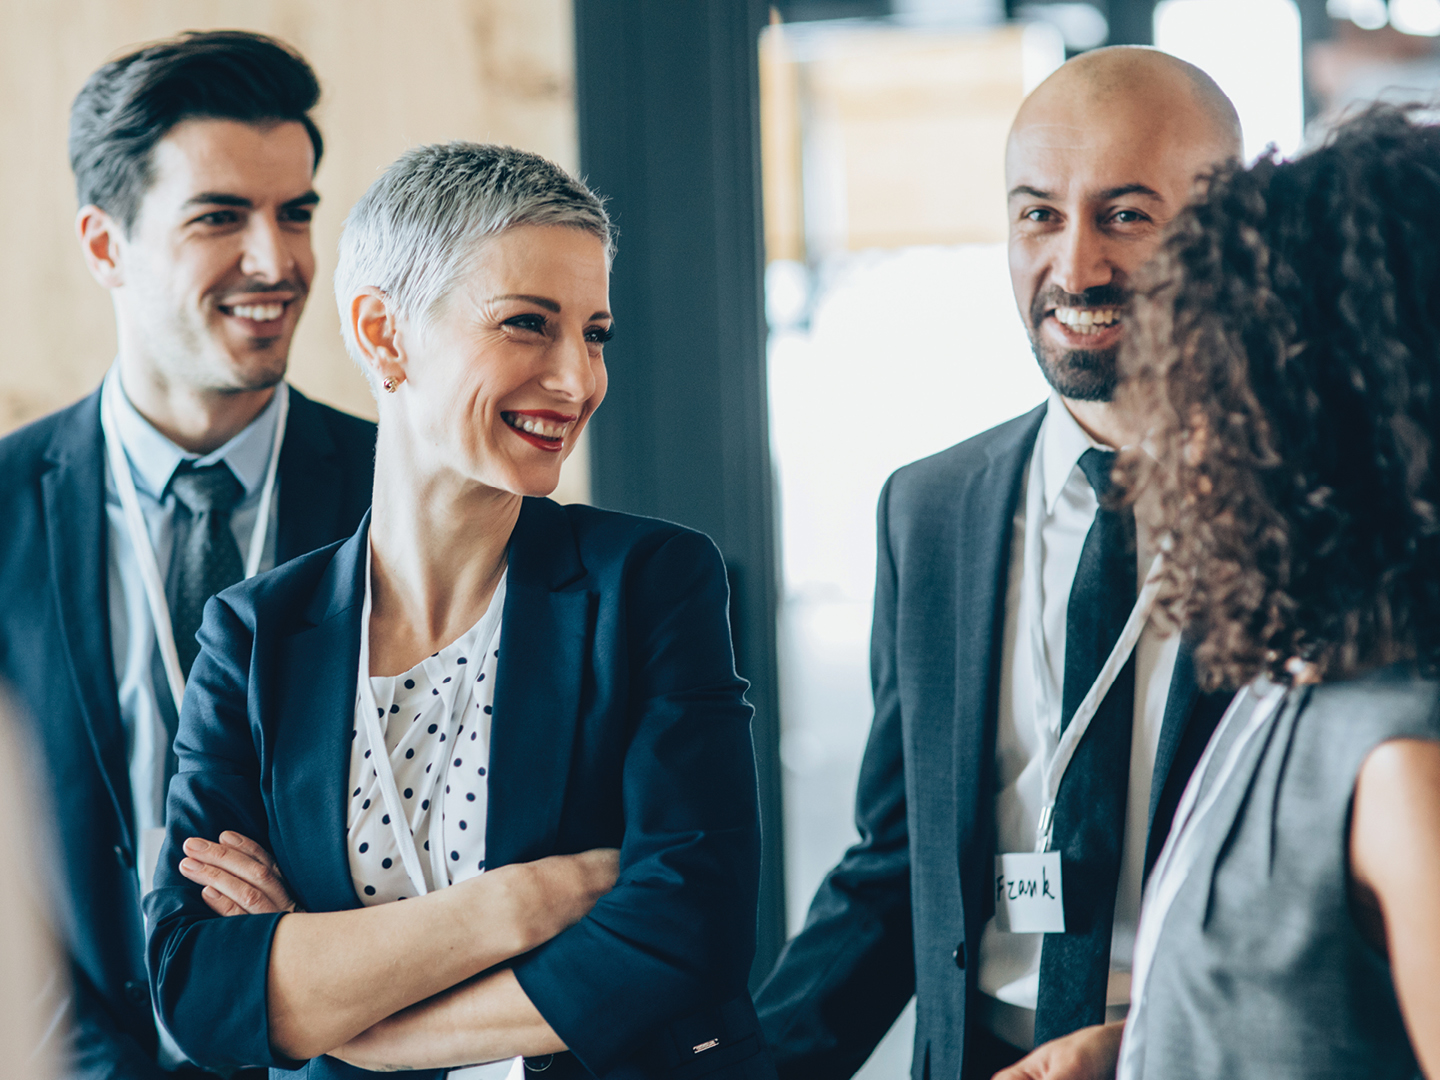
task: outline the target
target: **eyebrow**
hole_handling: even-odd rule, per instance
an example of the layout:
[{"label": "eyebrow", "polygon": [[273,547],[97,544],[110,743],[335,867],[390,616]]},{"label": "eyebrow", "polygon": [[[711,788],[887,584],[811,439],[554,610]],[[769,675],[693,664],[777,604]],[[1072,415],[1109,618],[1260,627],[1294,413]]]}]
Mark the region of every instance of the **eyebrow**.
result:
[{"label": "eyebrow", "polygon": [[[187,209],[200,206],[223,206],[239,208],[253,208],[253,201],[245,197],[229,193],[208,191],[196,194],[185,201],[182,207]],[[286,208],[316,205],[320,200],[320,196],[312,190],[282,204]]]},{"label": "eyebrow", "polygon": [[1137,183],[1133,183],[1107,189],[1099,193],[1099,198],[1106,201],[1130,195],[1138,195],[1156,201],[1164,201],[1164,197],[1153,189],[1145,185]]},{"label": "eyebrow", "polygon": [[490,298],[490,302],[508,300],[519,300],[532,303],[554,313],[560,313],[562,307],[557,302],[543,297],[529,294],[502,294]]},{"label": "eyebrow", "polygon": [[[547,298],[530,294],[503,294],[491,297],[489,302],[509,300],[518,300],[533,303],[553,313],[559,314],[561,310],[561,304]],[[613,318],[608,311],[601,310],[594,313],[590,318],[592,320]]]},{"label": "eyebrow", "polygon": [[[1095,197],[1102,201],[1108,201],[1130,195],[1138,195],[1156,201],[1164,202],[1164,197],[1148,186],[1138,183],[1131,183],[1103,190]],[[1023,195],[1044,200],[1054,200],[1055,194],[1027,185],[1019,185],[1008,192],[1008,199]]]}]

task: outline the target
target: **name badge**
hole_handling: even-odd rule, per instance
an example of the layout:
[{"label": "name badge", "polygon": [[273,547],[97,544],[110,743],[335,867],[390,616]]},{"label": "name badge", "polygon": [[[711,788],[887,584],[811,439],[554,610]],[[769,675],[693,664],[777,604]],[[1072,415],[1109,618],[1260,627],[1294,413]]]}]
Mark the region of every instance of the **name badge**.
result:
[{"label": "name badge", "polygon": [[1040,853],[1018,853],[1000,854],[995,857],[995,892],[997,927],[1003,931],[1015,933],[1061,933],[1065,932],[1062,884],[1061,855],[1057,850]]}]

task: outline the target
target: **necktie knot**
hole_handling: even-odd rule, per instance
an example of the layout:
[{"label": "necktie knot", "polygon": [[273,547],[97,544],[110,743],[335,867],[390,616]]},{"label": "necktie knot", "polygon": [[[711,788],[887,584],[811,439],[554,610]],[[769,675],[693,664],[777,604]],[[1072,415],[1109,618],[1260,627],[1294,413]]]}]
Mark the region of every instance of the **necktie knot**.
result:
[{"label": "necktie knot", "polygon": [[214,512],[226,518],[244,496],[244,488],[225,463],[221,462],[196,469],[190,462],[182,462],[170,480],[170,489],[195,518]]},{"label": "necktie knot", "polygon": [[1081,456],[1078,463],[1099,500],[1103,500],[1112,487],[1112,473],[1117,452],[1092,447],[1086,450]]}]

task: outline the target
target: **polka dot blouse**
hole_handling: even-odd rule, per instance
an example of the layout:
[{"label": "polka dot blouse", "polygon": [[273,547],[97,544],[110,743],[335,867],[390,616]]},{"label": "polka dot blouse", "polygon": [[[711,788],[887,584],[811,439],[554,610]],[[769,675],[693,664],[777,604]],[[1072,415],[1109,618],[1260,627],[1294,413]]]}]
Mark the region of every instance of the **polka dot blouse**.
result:
[{"label": "polka dot blouse", "polygon": [[[485,868],[485,840],[491,719],[506,579],[503,575],[487,612],[462,637],[399,676],[371,678],[376,707],[396,785],[429,891],[481,874]],[[348,789],[347,849],[352,879],[361,904],[369,906],[414,896],[417,891],[405,869],[379,785],[357,693],[357,709],[352,732]]]}]

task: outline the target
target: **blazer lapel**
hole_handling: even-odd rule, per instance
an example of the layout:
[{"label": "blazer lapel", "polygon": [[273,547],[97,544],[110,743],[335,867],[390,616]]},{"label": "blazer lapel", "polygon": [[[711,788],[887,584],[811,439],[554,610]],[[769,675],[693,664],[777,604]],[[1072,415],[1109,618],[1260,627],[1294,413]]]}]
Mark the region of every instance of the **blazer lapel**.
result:
[{"label": "blazer lapel", "polygon": [[336,525],[342,508],[343,477],[339,450],[323,423],[319,422],[317,407],[292,387],[290,391],[290,408],[278,472],[280,481],[276,565],[333,542],[341,534]]},{"label": "blazer lapel", "polygon": [[988,466],[967,479],[955,503],[956,540],[954,552],[956,582],[955,790],[965,793],[959,800],[959,863],[967,920],[988,918],[991,894],[988,888],[993,842],[995,736],[1013,521],[1021,495],[1021,485],[1046,408],[1044,404],[1016,421],[1004,439],[987,448]]},{"label": "blazer lapel", "polygon": [[135,849],[124,731],[119,711],[110,634],[105,506],[104,446],[99,414],[100,394],[98,390],[71,412],[64,426],[58,429],[46,454],[54,464],[41,478],[51,581],[66,649],[66,658],[80,704],[88,738],[122,826],[122,834],[131,851]]},{"label": "blazer lapel", "polygon": [[1187,634],[1182,634],[1160,731],[1152,777],[1146,850],[1145,873],[1147,877],[1166,839],[1179,798],[1209,739],[1231,699],[1229,694],[1200,694],[1193,654],[1194,643]]},{"label": "blazer lapel", "polygon": [[[277,775],[270,766],[276,761],[284,761],[284,774],[275,781],[273,799],[276,827],[275,856],[306,909],[319,911],[358,908],[346,850],[345,778],[348,774],[364,588],[365,544],[369,526],[368,512],[358,532],[337,549],[305,616],[310,625],[287,639],[276,652],[277,675],[269,701],[278,706],[273,732],[274,746],[269,762],[261,762],[266,775]],[[252,701],[252,712],[263,705]]]},{"label": "blazer lapel", "polygon": [[1153,770],[1148,822],[1153,825],[1157,808],[1161,800],[1161,793],[1166,784],[1192,710],[1199,695],[1191,643],[1182,636],[1177,654],[1161,726]]},{"label": "blazer lapel", "polygon": [[569,776],[584,675],[588,668],[594,621],[594,593],[564,587],[584,574],[568,518],[559,506],[547,500],[526,498],[511,541],[492,724],[486,842],[488,867],[531,860],[553,853]]}]

